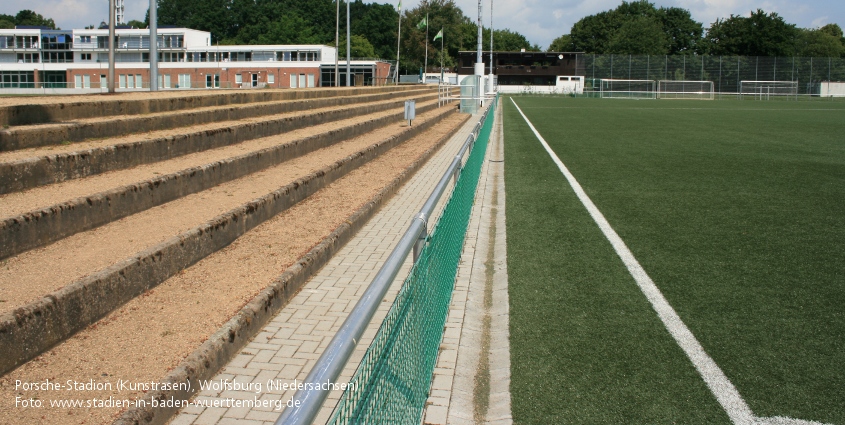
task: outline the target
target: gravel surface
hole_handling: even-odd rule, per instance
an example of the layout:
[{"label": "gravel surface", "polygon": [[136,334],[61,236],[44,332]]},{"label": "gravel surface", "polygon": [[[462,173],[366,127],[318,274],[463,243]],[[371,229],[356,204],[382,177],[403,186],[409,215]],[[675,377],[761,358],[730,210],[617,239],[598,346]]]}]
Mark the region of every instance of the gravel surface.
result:
[{"label": "gravel surface", "polygon": [[[139,166],[129,169],[113,171],[79,179],[70,180],[50,185],[38,187],[25,191],[0,195],[0,219],[16,216],[64,202],[127,185],[140,182],[187,169],[246,154],[300,139],[342,128],[396,113],[396,110],[381,112],[300,129],[274,136],[251,140],[228,146],[181,156],[168,160]],[[101,143],[105,144],[111,142],[90,142],[90,144]]]},{"label": "gravel surface", "polygon": [[[455,115],[433,129],[393,149],[381,157],[358,169],[285,212],[249,232],[235,242],[125,305],[105,318],[34,360],[0,378],[0,423],[13,425],[39,423],[83,424],[108,424],[122,411],[120,407],[80,409],[52,408],[14,408],[15,396],[38,398],[46,407],[53,400],[134,399],[141,397],[142,391],[107,390],[59,391],[24,391],[15,389],[16,380],[42,383],[47,379],[64,384],[69,380],[85,383],[90,381],[116,383],[121,379],[134,383],[157,381],[197,347],[253,297],[305,253],[331,232],[444,135],[454,132],[462,117]],[[163,223],[149,222],[146,228],[125,233],[123,238],[141,238],[146,231]],[[234,192],[221,191],[216,195],[223,199]],[[72,262],[76,260],[69,255],[57,262]],[[93,239],[86,247],[95,248]]]},{"label": "gravel surface", "polygon": [[[400,132],[406,124],[400,122],[283,163],[279,165],[149,209],[91,230],[73,235],[41,248],[35,249],[4,260],[0,266],[0,312],[6,312],[36,300],[69,284],[208,221],[221,214],[274,191],[297,179]],[[424,119],[442,111],[435,110],[419,117]]]},{"label": "gravel surface", "polygon": [[[204,90],[165,90],[154,92],[124,92],[112,94],[88,94],[74,95],[14,96],[6,95],[0,96],[0,107],[33,104],[50,104],[89,103],[115,101],[123,101],[153,99],[163,99],[179,97],[190,97],[217,96],[235,93],[251,93],[255,90]],[[335,90],[332,88],[308,88],[301,91],[329,90]],[[298,89],[263,89],[261,90],[289,91]]]},{"label": "gravel surface", "polygon": [[[134,133],[118,137],[99,139],[91,139],[83,141],[59,145],[54,145],[0,152],[0,162],[10,162],[30,158],[60,154],[110,146],[135,143],[142,141],[219,129],[250,123],[256,123],[276,119],[281,119],[309,114],[347,109],[352,106],[340,106],[338,107],[315,108],[305,111],[299,111],[281,114],[262,116],[231,121],[225,121],[153,131],[142,133]],[[398,98],[380,102],[372,102],[371,105],[400,101],[407,97],[398,97]],[[411,99],[418,97],[418,95],[414,95],[406,98]],[[401,110],[397,108],[393,113]]]}]

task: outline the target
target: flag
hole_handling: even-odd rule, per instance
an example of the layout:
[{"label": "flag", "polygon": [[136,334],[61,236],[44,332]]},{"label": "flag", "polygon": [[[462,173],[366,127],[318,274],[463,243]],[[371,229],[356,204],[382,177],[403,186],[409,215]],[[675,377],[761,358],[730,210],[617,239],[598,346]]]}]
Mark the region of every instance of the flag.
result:
[{"label": "flag", "polygon": [[433,41],[437,41],[436,40],[443,37],[443,30],[441,29],[436,35],[433,39]]},{"label": "flag", "polygon": [[400,0],[397,7],[397,11],[400,11],[401,13],[401,0]]},{"label": "flag", "polygon": [[424,17],[422,21],[417,25],[418,29],[422,29],[426,27],[427,25],[427,17]]}]

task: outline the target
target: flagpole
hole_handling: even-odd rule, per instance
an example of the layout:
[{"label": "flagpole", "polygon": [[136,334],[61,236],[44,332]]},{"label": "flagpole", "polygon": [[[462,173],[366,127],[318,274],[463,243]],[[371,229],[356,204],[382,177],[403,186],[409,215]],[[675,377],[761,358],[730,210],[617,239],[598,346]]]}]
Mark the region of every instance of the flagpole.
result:
[{"label": "flagpole", "polygon": [[400,53],[401,31],[401,0],[400,0],[398,10],[399,15],[398,24],[397,49],[396,72],[394,77],[394,81],[398,86],[399,78],[399,69]]},{"label": "flagpole", "polygon": [[443,84],[444,79],[443,60],[443,51],[444,47],[443,34],[443,28],[441,28],[441,29],[435,37],[433,41],[436,41],[439,37],[441,40],[441,44],[440,65],[441,71],[440,80],[440,84]]}]

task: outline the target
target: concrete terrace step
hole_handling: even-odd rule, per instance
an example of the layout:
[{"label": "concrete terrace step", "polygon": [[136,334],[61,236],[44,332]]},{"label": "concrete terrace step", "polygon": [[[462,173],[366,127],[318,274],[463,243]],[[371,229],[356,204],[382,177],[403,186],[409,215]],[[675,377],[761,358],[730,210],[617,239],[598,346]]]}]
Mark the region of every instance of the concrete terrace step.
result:
[{"label": "concrete terrace step", "polygon": [[346,93],[342,95],[309,99],[288,99],[242,104],[232,104],[129,115],[106,115],[90,118],[46,124],[14,127],[0,131],[0,152],[75,142],[90,139],[105,138],[128,134],[145,132],[151,129],[169,129],[209,123],[240,120],[250,118],[323,108],[382,101],[402,97],[431,94],[433,89],[426,88],[414,90],[401,90],[361,94],[357,93]]},{"label": "concrete terrace step", "polygon": [[[174,136],[157,138],[64,153],[22,159],[0,163],[0,194],[9,193],[43,185],[159,161],[195,152],[202,151],[323,123],[401,107],[404,103],[405,98],[346,107],[330,108],[304,113],[293,113],[263,117],[257,120],[227,122],[217,125],[212,129]],[[436,92],[423,96],[411,96],[420,102],[436,99]]]},{"label": "concrete terrace step", "polygon": [[[242,154],[186,168],[157,177],[78,197],[7,218],[0,223],[0,260],[56,241],[79,232],[88,230],[136,213],[279,164],[341,141],[359,136],[388,124],[402,121],[402,113],[378,113],[355,118],[355,123],[307,137],[259,149],[255,149]],[[418,112],[422,114],[435,108],[435,100],[419,104]],[[15,201],[24,204],[26,194],[40,195],[37,188],[21,194]]]},{"label": "concrete terrace step", "polygon": [[383,86],[378,87],[344,88],[326,88],[295,90],[271,90],[215,91],[187,94],[183,91],[177,92],[178,96],[173,96],[168,92],[151,93],[143,99],[111,99],[110,95],[82,96],[76,101],[65,102],[66,97],[59,98],[58,102],[50,102],[51,98],[39,98],[49,102],[33,102],[24,98],[20,104],[0,107],[0,126],[12,126],[51,123],[106,116],[145,114],[206,107],[289,100],[313,99],[342,96],[351,96],[370,93],[383,93],[418,90],[416,86]]},{"label": "concrete terrace step", "polygon": [[[250,229],[280,213],[328,184],[406,140],[421,133],[452,113],[452,108],[443,108],[422,115],[414,127],[404,127],[396,134],[285,185],[265,195],[247,202],[166,240],[60,289],[42,298],[0,316],[0,346],[8,347],[8,352],[0,361],[0,373],[6,373],[84,328],[123,304],[205,257],[227,245]],[[184,209],[174,203],[169,205],[171,215],[185,215]],[[193,202],[182,199],[183,204]]]}]

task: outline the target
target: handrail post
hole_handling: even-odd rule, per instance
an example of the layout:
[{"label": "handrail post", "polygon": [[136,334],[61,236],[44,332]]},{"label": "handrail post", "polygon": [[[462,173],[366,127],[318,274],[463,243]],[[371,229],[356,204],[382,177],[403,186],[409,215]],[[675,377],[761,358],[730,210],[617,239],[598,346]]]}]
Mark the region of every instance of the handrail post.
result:
[{"label": "handrail post", "polygon": [[420,213],[415,219],[422,221],[422,229],[419,234],[416,242],[413,248],[413,262],[416,263],[420,256],[425,243],[428,236],[427,227],[427,218],[424,213]]}]

